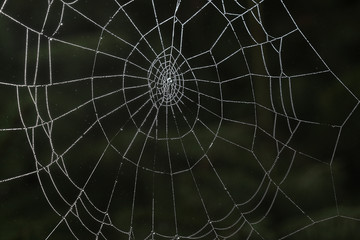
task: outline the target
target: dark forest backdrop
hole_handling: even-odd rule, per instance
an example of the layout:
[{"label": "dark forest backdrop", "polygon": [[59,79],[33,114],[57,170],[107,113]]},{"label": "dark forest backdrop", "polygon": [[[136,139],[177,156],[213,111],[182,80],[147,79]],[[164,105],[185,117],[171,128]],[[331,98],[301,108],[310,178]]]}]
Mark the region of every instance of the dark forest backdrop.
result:
[{"label": "dark forest backdrop", "polygon": [[[360,239],[360,160],[359,156],[360,138],[360,108],[349,115],[357,101],[331,74],[327,76],[309,76],[294,82],[293,93],[299,103],[296,107],[302,118],[330,124],[328,126],[304,127],[292,142],[294,149],[310,153],[328,163],[332,157],[337,134],[331,128],[350,116],[343,128],[331,166],[332,174],[320,164],[306,157],[297,157],[283,188],[311,218],[317,220],[337,216],[332,219],[312,225],[299,232],[293,232],[306,225],[307,220],[296,216],[293,204],[274,205],[273,209],[264,221],[254,227],[266,239],[277,239],[289,233],[293,234],[286,239]],[[35,170],[34,156],[24,130],[4,131],[0,133],[0,239],[45,239],[60,220],[48,204],[42,192],[36,174],[9,181],[2,181]],[[352,92],[356,97],[360,99],[360,2],[353,0],[287,1],[285,3],[301,30],[329,67]],[[6,16],[11,16],[28,26],[36,28],[43,21],[47,2],[35,0],[26,2],[8,0],[0,15],[0,82],[11,83],[0,85],[0,129],[22,127],[16,91],[21,98],[21,113],[26,125],[36,122],[37,112],[46,113],[46,104],[38,104],[41,108],[35,110],[28,89],[14,87],[10,84],[23,84],[24,78],[24,51],[26,35],[26,29]],[[254,162],[246,161],[248,154],[217,141],[208,153],[235,198],[241,199],[259,185],[263,173],[253,166]],[[52,74],[53,82],[80,78],[91,73],[95,54],[61,44],[54,40],[51,50],[53,65]],[[71,173],[80,183],[92,168],[107,145],[99,129],[89,133],[86,144],[75,147],[66,157],[71,160]],[[84,81],[48,89],[51,111],[56,116],[89,99],[91,86]],[[54,144],[60,153],[94,121],[93,108],[78,109],[75,114],[60,123],[61,128],[54,128]],[[75,15],[64,15],[64,31],[60,28],[59,35],[72,42],[94,49],[99,39],[99,29]],[[153,192],[151,174],[144,174],[138,187],[136,216],[133,223],[136,239],[143,239],[151,229],[148,204]],[[197,221],[204,221],[204,216],[194,217],[198,204],[186,179],[191,176],[177,178],[177,186],[184,202],[178,202],[179,222],[184,223],[182,232],[191,232],[199,229]],[[296,42],[284,46],[283,64],[287,71],[294,74],[311,66],[315,67],[322,66],[317,56],[309,57],[307,49]],[[109,193],[113,185],[104,186],[104,182],[112,182],[118,171],[112,161],[119,158],[118,153],[109,151],[104,166],[99,167],[96,179],[88,193],[99,205],[107,203],[102,192]],[[123,166],[127,171],[120,173],[121,190],[113,221],[125,227],[130,216],[129,204],[133,196],[133,182],[135,169],[130,166]],[[194,170],[199,178],[203,195],[215,198],[207,204],[213,211],[214,219],[222,214],[221,208],[232,207],[231,203],[221,200],[222,196],[213,196],[212,191],[216,186],[211,167],[202,164]],[[220,19],[211,15],[202,15],[197,21],[198,28],[191,29],[192,40],[187,39],[185,56],[203,45],[203,35],[210,29],[216,32]],[[277,11],[277,1],[268,0],[260,7],[264,26],[272,32],[280,32],[288,24]],[[211,129],[242,145],[249,144],[253,132],[246,128],[239,130],[238,125],[224,125],[220,131],[216,129],[218,120],[207,118]],[[174,228],[168,221],[174,218],[168,211],[171,207],[171,200],[161,200],[169,197],[169,191],[156,192],[158,203],[164,207],[157,209],[157,216],[165,222],[156,228],[160,231],[174,236]],[[275,157],[273,139],[258,132],[256,153],[265,162]],[[35,129],[36,138],[36,152],[39,161],[45,164],[51,159],[51,147],[41,129]],[[99,56],[95,75],[120,74],[124,66],[113,62],[103,56]],[[95,9],[105,17],[113,14],[112,1],[79,1],[79,5],[84,4],[83,11]],[[49,84],[49,71],[42,68],[48,65],[48,44],[40,47],[40,55],[37,84]],[[37,38],[29,33],[28,75],[35,73]],[[136,128],[127,126],[119,138],[114,140],[123,153],[136,132]],[[149,23],[145,8],[151,8],[150,1],[142,1],[146,7],[130,9],[140,28]],[[255,49],[246,53],[253,73],[262,73],[260,53]],[[104,36],[103,50],[120,54],[129,50],[118,45],[111,37]],[[254,79],[254,89],[260,102],[268,95],[269,86],[260,78]],[[249,110],[229,106],[232,118],[250,121],[254,117]],[[122,85],[115,79],[104,84],[96,83],[95,95],[99,95]],[[251,88],[227,89],[229,96],[251,98]],[[60,226],[49,239],[75,239],[64,226]],[[98,103],[99,113],[111,108],[120,98],[114,98]],[[70,199],[76,195],[59,172],[57,181],[64,184],[64,190]],[[189,140],[186,147],[188,158],[200,156],[199,150],[190,147],[197,144]],[[223,69],[225,75],[237,74],[239,62],[234,62]],[[271,127],[273,123],[271,117],[259,111],[263,128]],[[199,138],[208,146],[212,144],[211,134],[199,131]],[[167,160],[166,147],[159,144],[158,154],[159,162]],[[116,118],[104,125],[110,133],[120,126]],[[68,210],[66,205],[54,197],[52,201],[60,213]],[[248,20],[254,36],[263,37],[255,24]],[[155,181],[165,184],[163,188],[169,190],[168,178],[160,176]],[[44,87],[38,93],[39,102],[46,102]],[[240,232],[233,239],[245,239],[250,231]],[[125,22],[114,26],[122,28],[121,34],[126,34],[128,27]],[[165,13],[167,7],[174,8],[174,4],[163,1],[161,7]],[[129,156],[137,160],[139,149],[134,147],[134,152],[129,152]],[[259,212],[249,217],[258,218],[266,211],[260,205]],[[284,170],[279,163],[279,176],[275,173],[271,177],[276,181]],[[232,51],[231,41],[221,51]],[[286,131],[278,130],[279,138],[286,137]],[[74,228],[81,227],[75,220],[69,219]],[[76,232],[86,240],[89,236],[85,232]],[[337,206],[334,201],[333,186],[336,187]],[[128,30],[129,41],[133,41],[134,33]],[[44,182],[44,188],[51,186],[51,179]],[[269,56],[269,67],[276,67]],[[99,18],[98,22],[105,23],[109,19]],[[292,158],[289,154],[284,156],[285,162]],[[47,174],[41,171],[38,176],[45,178]],[[203,1],[193,1],[194,8]],[[52,169],[54,177],[60,169]],[[140,106],[134,105],[129,107],[131,111]],[[261,239],[255,233],[251,239]],[[207,108],[216,110],[216,104]],[[120,112],[118,116],[120,120],[124,113]],[[187,168],[179,164],[178,169]],[[137,92],[129,92],[129,97]],[[174,146],[173,151],[181,151]],[[207,119],[205,114],[199,118]],[[159,171],[165,171],[158,166]]]}]

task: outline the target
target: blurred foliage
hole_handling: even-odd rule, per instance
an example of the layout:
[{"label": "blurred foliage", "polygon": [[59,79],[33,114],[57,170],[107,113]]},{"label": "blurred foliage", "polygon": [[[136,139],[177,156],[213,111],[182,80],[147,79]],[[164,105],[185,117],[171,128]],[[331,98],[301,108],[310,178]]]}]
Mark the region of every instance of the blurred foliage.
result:
[{"label": "blurred foliage", "polygon": [[[249,211],[248,219],[255,222],[266,216],[262,222],[252,225],[261,237],[254,232],[249,239],[277,239],[287,235],[287,239],[360,239],[360,196],[358,188],[360,163],[358,157],[360,122],[360,111],[358,107],[349,115],[357,102],[347,89],[356,97],[360,98],[360,33],[358,29],[360,5],[358,1],[327,0],[315,1],[284,1],[297,24],[331,70],[341,81],[329,73],[293,79],[291,83],[298,118],[327,124],[320,125],[302,124],[288,144],[299,152],[295,155],[286,149],[276,158],[278,148],[284,147],[267,134],[275,125],[276,139],[289,140],[288,124],[295,128],[297,123],[278,116],[275,124],[273,114],[261,108],[228,104],[220,106],[210,100],[201,103],[216,113],[222,106],[226,117],[252,123],[256,112],[257,120],[263,131],[258,130],[253,141],[254,128],[235,123],[221,123],[209,113],[200,112],[197,118],[206,119],[208,126],[196,124],[196,133],[213,165],[209,164],[195,139],[184,133],[183,140],[164,141],[170,146],[139,136],[133,139],[146,114],[141,113],[128,122],[128,116],[142,105],[135,101],[102,122],[102,127],[91,127],[96,120],[96,114],[101,116],[126,100],[142,93],[129,90],[95,101],[94,98],[137,82],[129,77],[129,83],[113,75],[122,74],[127,64],[101,54],[94,61],[95,51],[100,50],[141,63],[141,57],[133,55],[132,48],[120,42],[108,32],[104,32],[102,46],[98,46],[101,29],[72,11],[64,11],[63,27],[53,37],[85,47],[76,48],[40,35],[41,44],[39,59],[36,58],[38,36],[29,30],[28,69],[28,86],[37,73],[37,84],[57,83],[82,78],[86,80],[44,87],[16,88],[10,84],[22,84],[24,80],[24,55],[26,30],[3,13],[7,14],[35,29],[41,28],[47,3],[34,1],[25,4],[9,0],[0,14],[1,48],[0,80],[9,84],[0,86],[0,129],[19,128],[36,123],[38,114],[42,115],[45,121],[60,116],[75,107],[81,107],[68,116],[60,117],[52,127],[52,144],[42,127],[18,131],[0,131],[0,238],[5,240],[16,239],[45,239],[62,219],[54,213],[54,209],[64,215],[70,209],[58,195],[57,191],[63,192],[65,199],[75,199],[78,193],[61,170],[67,168],[72,181],[82,186],[90,173],[97,166],[86,192],[97,207],[106,210],[112,188],[116,190],[112,200],[112,224],[128,230],[136,169],[131,162],[161,172],[169,172],[169,160],[173,163],[173,168],[180,171],[189,168],[184,159],[189,161],[199,188],[213,219],[219,219],[234,206],[215,177],[218,173],[237,203],[248,200],[259,185],[259,193],[254,198],[265,196],[262,205],[240,205],[239,209],[244,212]],[[151,230],[151,200],[156,199],[157,232],[174,235],[172,190],[171,181],[176,187],[177,220],[181,223],[181,232],[190,233],[200,229],[206,219],[190,172],[174,175],[172,180],[169,174],[155,174],[145,170],[137,179],[136,208],[132,225],[136,239],[144,239]],[[254,77],[251,85],[246,80],[223,86],[227,98],[236,101],[252,101],[252,87],[257,102],[270,109],[270,96],[277,111],[281,112],[280,92],[288,95],[289,82],[283,79]],[[283,40],[283,68],[290,76],[324,67],[322,62],[308,47],[298,34]],[[183,33],[190,37],[184,40],[184,55],[188,56],[205,46],[205,38],[222,30],[220,17],[211,12],[194,20],[194,24]],[[261,6],[264,27],[275,36],[281,36],[290,25],[285,12],[277,13],[279,1],[266,0]],[[99,12],[92,17],[103,26],[115,10],[113,1],[82,1],[78,3],[88,17],[94,8]],[[251,153],[228,143],[222,137],[250,149],[253,145],[253,152],[268,171],[277,159],[275,170],[270,173],[272,179],[286,195],[282,194],[273,183],[260,184],[264,174]],[[119,13],[118,23],[108,25],[109,31],[131,42],[137,37],[129,22],[123,21]],[[252,73],[265,74],[262,56],[257,47],[244,50]],[[236,55],[230,63],[218,69],[224,79],[239,75],[245,69],[241,55]],[[47,165],[54,157],[51,150],[55,147],[58,153],[66,152],[58,163],[47,169],[31,175],[3,182],[1,181],[42,167],[34,160],[34,150],[40,164]],[[140,9],[130,9],[137,26],[144,29],[154,25],[147,11]],[[269,70],[275,77],[281,73],[270,46],[263,45]],[[75,218],[69,216],[67,220],[73,231],[86,239],[93,239]],[[74,239],[65,224],[61,224],[49,239]],[[220,98],[220,90],[200,84],[193,86],[208,95]],[[192,8],[179,10],[179,18],[185,18],[201,5],[203,1],[192,1]],[[235,51],[236,41],[229,37],[227,44],[222,44],[218,54]],[[248,18],[249,28],[257,39],[264,38],[254,19]],[[55,1],[54,10],[49,16],[49,23],[61,14],[61,1]],[[171,133],[159,130],[159,134],[175,134],[191,127],[179,122],[180,130],[173,128]],[[246,226],[233,238],[245,240],[251,230]],[[198,70],[202,79],[212,79],[216,73]],[[162,5],[163,11],[174,10],[176,0]],[[208,65],[213,60],[204,58],[188,64]],[[226,220],[231,224],[240,218],[235,210]],[[110,75],[102,81],[87,79],[92,76]],[[336,147],[338,130],[335,126],[345,122]],[[90,221],[91,217],[84,217],[88,225],[97,228],[99,224]],[[110,238],[119,234],[103,227]],[[49,205],[42,188],[49,189],[47,197],[53,206]],[[164,44],[172,42],[170,35],[163,38]],[[75,148],[68,146],[82,135]],[[126,153],[130,161],[125,161],[118,152]],[[51,44],[51,72],[49,68],[49,44]],[[252,40],[238,36],[245,45]],[[275,195],[276,199],[271,211],[267,212]],[[149,130],[151,123],[146,122],[142,129]],[[51,32],[57,28],[53,25],[44,32]],[[90,98],[95,103],[82,106]],[[319,161],[300,153],[309,153]],[[58,183],[57,190],[52,187],[53,182]],[[189,117],[189,122],[196,122],[196,118]],[[192,114],[196,112],[195,108],[187,110]],[[38,108],[33,104],[35,94]],[[114,179],[118,179],[118,185],[114,187]],[[80,206],[78,214],[85,214]],[[308,217],[319,222],[313,224]],[[215,139],[213,132],[221,136]],[[52,110],[49,117],[47,106]],[[337,205],[334,198],[335,185]],[[124,234],[118,239],[127,239]],[[130,73],[137,72],[128,67]],[[149,39],[157,38],[149,34]],[[160,43],[153,48],[161,48]],[[34,134],[35,139],[27,138]],[[271,83],[273,92],[269,91]]]}]

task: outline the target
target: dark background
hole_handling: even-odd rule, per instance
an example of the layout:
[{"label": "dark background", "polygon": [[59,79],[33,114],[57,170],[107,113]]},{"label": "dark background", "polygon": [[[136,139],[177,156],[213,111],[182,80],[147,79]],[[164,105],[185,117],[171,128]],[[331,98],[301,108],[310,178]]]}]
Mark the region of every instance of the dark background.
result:
[{"label": "dark background", "polygon": [[[284,1],[300,29],[339,81],[332,74],[294,79],[293,91],[299,118],[312,120],[323,125],[303,124],[290,144],[297,151],[307,153],[320,161],[298,154],[281,188],[295,203],[290,203],[281,193],[263,222],[252,226],[264,239],[278,239],[291,233],[286,239],[360,239],[359,149],[360,113],[356,105],[360,96],[360,46],[359,18],[360,6],[359,1],[329,0],[313,1]],[[51,182],[57,182],[66,199],[74,199],[79,190],[73,189],[59,166],[49,170],[53,179],[43,170],[37,174],[11,179],[22,174],[35,171],[40,165],[35,163],[34,152],[39,163],[46,165],[55,156],[51,154],[52,147],[46,134],[50,125],[24,130],[17,129],[36,124],[38,113],[46,122],[50,118],[47,114],[45,87],[33,88],[15,87],[24,83],[25,28],[10,18],[16,19],[27,26],[40,31],[47,8],[47,1],[7,1],[0,15],[0,81],[5,84],[0,85],[0,216],[0,239],[45,239],[61,219],[48,204],[41,188],[48,189],[48,198],[61,215],[69,209],[53,188]],[[245,198],[259,185],[264,172],[254,164],[252,155],[217,139],[207,154],[214,164],[214,168],[202,160],[198,168],[194,168],[203,195],[207,200],[212,219],[218,219],[234,205],[223,196],[224,191],[213,176],[216,168],[238,203]],[[111,210],[113,224],[128,231],[135,168],[125,162],[120,170],[116,150],[107,152],[87,192],[98,206],[105,209],[116,177],[120,186],[113,200],[117,204]],[[174,236],[173,220],[170,179],[166,176],[145,173],[139,179],[133,234],[137,240],[145,238],[151,229],[151,200],[154,192],[159,205],[156,214],[159,220],[154,231]],[[52,83],[89,76],[93,69],[94,54],[81,49],[62,45],[54,39],[52,43]],[[73,180],[81,185],[105,149],[106,141],[100,128],[94,128],[84,137],[86,141],[77,145],[64,158],[71,162],[67,167]],[[200,206],[188,174],[176,179],[178,218],[181,232],[189,233],[199,229],[199,223],[207,220],[203,213],[196,214]],[[96,119],[92,105],[79,110],[53,125],[53,143],[58,153],[62,152]],[[296,34],[293,42],[284,42],[283,69],[290,75],[310,71],[327,69],[304,41],[296,41],[302,37]],[[91,98],[89,81],[54,86],[47,88],[52,115],[57,116]],[[99,39],[100,30],[77,15],[65,10],[64,25],[54,37],[94,49]],[[54,24],[44,29],[38,67],[36,61],[37,34],[29,33],[27,85],[31,84],[32,76],[37,72],[37,85],[50,83],[47,38],[57,28]],[[266,131],[257,133],[254,152],[265,166],[273,161],[276,147],[273,138],[263,133],[271,133],[274,114],[258,111],[259,125]],[[122,153],[136,132],[134,125],[126,124],[126,109],[102,125],[107,134],[114,137],[114,143]],[[284,20],[284,11],[278,1],[266,0],[260,7],[265,28],[276,35],[292,25]],[[219,19],[210,15],[202,15],[193,23],[192,41],[188,40],[184,55],[188,56],[201,47],[210,25],[216,27]],[[74,6],[103,25],[114,11],[114,3],[110,1],[80,1]],[[218,134],[243,146],[250,146],[253,131],[236,125],[224,124]],[[99,55],[94,75],[108,75],[122,73],[123,64]],[[277,189],[271,184],[270,190],[260,189],[260,196],[265,196],[264,204],[256,207],[257,211],[246,216],[254,222],[263,216],[274,198]],[[128,11],[140,27],[153,26],[144,9],[151,9],[150,1],[143,1],[143,10],[136,2]],[[253,78],[256,101],[269,107],[267,82],[260,78]],[[105,34],[101,50],[124,56],[131,51]],[[271,176],[278,185],[292,157],[291,152],[283,151],[277,169]],[[250,110],[227,105],[230,118],[251,122],[254,114]],[[263,73],[258,48],[250,49],[246,54],[252,73]],[[153,159],[155,151],[159,160],[157,170],[167,172],[166,167],[161,168],[161,159],[167,159],[164,146],[158,143],[158,150],[151,144],[145,159]],[[112,30],[131,42],[138,38],[126,22],[119,22]],[[120,88],[121,84],[115,78],[103,84],[96,82],[94,96]],[[75,218],[66,218],[79,239],[94,239]],[[239,101],[250,96],[250,89],[241,85],[240,92],[235,88],[226,89],[226,94]],[[48,239],[75,239],[65,224],[61,224]],[[100,115],[124,99],[114,97],[96,104]],[[278,117],[279,126],[276,130],[277,139],[288,139],[286,119]],[[186,2],[188,9],[179,9],[179,15],[185,18],[201,5],[203,1]],[[186,147],[188,157],[198,159],[202,153],[190,138]],[[208,146],[212,140],[210,134],[197,125],[198,136]],[[236,63],[230,61],[221,76],[237,74],[238,69]],[[104,229],[109,239],[127,239],[127,235]],[[250,232],[248,225],[234,235],[234,239],[246,239]],[[49,23],[59,16],[62,4],[55,0],[55,12],[49,15]],[[248,18],[249,27],[256,37],[262,38],[262,31]],[[83,213],[82,218],[90,228],[97,229],[98,225]],[[135,142],[133,150],[128,156],[137,160],[140,142]],[[277,72],[277,62],[269,53],[268,60],[269,68]],[[160,4],[159,12],[175,8],[174,2]],[[216,131],[217,120],[208,118],[210,128]],[[231,224],[240,217],[235,214],[227,219]],[[180,145],[178,141],[172,149],[174,156]],[[221,51],[231,51],[231,41]],[[31,96],[38,96],[36,109]],[[338,140],[338,126],[344,123]],[[252,234],[250,239],[262,239],[256,234]],[[125,123],[124,133],[116,134]],[[135,57],[131,60],[141,63],[141,57]],[[272,94],[275,98],[280,94],[274,90]],[[199,86],[204,93],[208,86]],[[199,119],[208,119],[204,113]],[[213,234],[204,239],[214,239]],[[154,188],[153,182],[162,188]],[[208,73],[199,73],[206,78]],[[253,6],[249,0],[245,5]]]}]

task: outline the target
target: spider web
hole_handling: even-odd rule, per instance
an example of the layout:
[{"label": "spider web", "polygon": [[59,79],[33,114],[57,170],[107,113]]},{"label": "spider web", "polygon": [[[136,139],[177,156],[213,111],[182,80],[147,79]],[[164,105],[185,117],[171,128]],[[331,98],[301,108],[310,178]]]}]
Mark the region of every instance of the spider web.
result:
[{"label": "spider web", "polygon": [[[44,209],[35,208],[32,218],[41,212],[47,212],[41,225],[45,232],[41,236],[46,239],[290,239],[303,231],[336,218],[358,219],[341,214],[334,176],[334,160],[342,131],[360,101],[325,63],[299,28],[283,1],[173,1],[126,1],[112,0],[90,3],[84,0],[35,2],[2,1],[0,12],[0,26],[4,34],[0,89],[2,99],[12,104],[3,105],[0,132],[4,141],[14,145],[7,150],[23,162],[25,166],[10,168],[11,160],[3,160],[0,185],[4,189],[22,189],[20,197],[27,201],[26,186],[37,186],[36,203]],[[323,107],[329,85],[337,89],[336,109]]]}]

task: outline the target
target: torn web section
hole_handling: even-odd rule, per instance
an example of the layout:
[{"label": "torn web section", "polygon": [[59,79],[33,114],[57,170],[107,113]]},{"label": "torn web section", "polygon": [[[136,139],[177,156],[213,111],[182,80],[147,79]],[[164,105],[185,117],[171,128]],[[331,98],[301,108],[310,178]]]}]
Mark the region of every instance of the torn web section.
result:
[{"label": "torn web section", "polygon": [[[51,210],[45,199],[39,200],[36,196],[42,195],[42,190],[37,181],[37,174],[43,170],[36,170],[34,155],[34,150],[32,146],[36,140],[33,137],[34,132],[42,128],[42,120],[39,116],[39,110],[34,106],[34,102],[39,101],[39,92],[33,85],[39,75],[38,61],[39,57],[39,48],[40,34],[29,27],[40,28],[38,24],[31,25],[21,23],[16,19],[6,14],[12,14],[15,10],[14,6],[6,8],[3,1],[1,9],[1,28],[7,29],[8,34],[4,35],[4,44],[3,53],[0,58],[2,68],[0,69],[1,73],[1,91],[0,95],[3,102],[7,104],[1,104],[1,118],[0,122],[1,134],[1,154],[5,157],[1,159],[1,171],[0,175],[1,189],[1,198],[4,202],[1,209],[2,215],[1,220],[4,218],[1,231],[5,233],[4,237],[10,237],[20,229],[25,232],[31,232],[41,220],[37,218],[39,208],[23,208],[29,204],[32,206],[37,205],[45,211]],[[14,224],[10,225],[10,223],[26,221],[26,219],[32,219],[32,224],[27,225],[19,224]],[[45,239],[46,235],[41,231],[35,230],[39,236],[42,235]],[[43,225],[44,229],[51,229],[51,223]],[[29,157],[29,153],[32,153],[33,157]],[[7,184],[12,182],[12,186]],[[12,206],[7,204],[12,202]],[[21,143],[27,143],[25,146]]]}]

